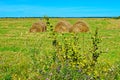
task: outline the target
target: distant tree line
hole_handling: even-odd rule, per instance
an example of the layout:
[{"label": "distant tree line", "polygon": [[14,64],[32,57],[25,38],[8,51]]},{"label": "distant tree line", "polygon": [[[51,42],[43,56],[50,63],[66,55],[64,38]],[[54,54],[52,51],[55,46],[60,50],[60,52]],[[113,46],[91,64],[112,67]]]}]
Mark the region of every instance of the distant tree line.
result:
[{"label": "distant tree line", "polygon": [[[111,18],[116,19],[120,19],[120,16],[116,17],[48,17],[51,18]],[[0,17],[1,18],[44,18],[44,16],[42,17]]]},{"label": "distant tree line", "polygon": [[115,19],[120,19],[120,16],[116,17],[112,17]]}]

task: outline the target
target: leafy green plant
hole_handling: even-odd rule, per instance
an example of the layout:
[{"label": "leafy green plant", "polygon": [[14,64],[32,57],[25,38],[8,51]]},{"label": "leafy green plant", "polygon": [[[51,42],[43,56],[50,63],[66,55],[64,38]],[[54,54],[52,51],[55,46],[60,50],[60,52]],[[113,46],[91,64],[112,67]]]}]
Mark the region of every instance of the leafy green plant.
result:
[{"label": "leafy green plant", "polygon": [[[104,75],[104,77],[101,76],[104,74],[101,74],[104,70],[103,71],[101,67],[100,68],[101,70],[100,70],[96,67],[100,66],[97,61],[100,56],[103,52],[104,51],[101,51],[99,47],[100,47],[99,45],[101,41],[101,40],[98,33],[98,28],[96,28],[95,32],[91,39],[92,39],[92,44],[91,48],[92,47],[91,51],[83,51],[87,49],[86,48],[84,45],[85,41],[82,41],[84,47],[80,47],[79,42],[80,41],[79,34],[66,34],[68,33],[59,34],[55,33],[51,36],[53,36],[53,40],[52,44],[54,47],[55,51],[53,55],[54,55],[53,60],[54,60],[53,64],[56,63],[57,63],[55,71],[57,71],[53,73],[55,76],[54,78],[59,79],[59,78],[66,79],[80,79],[78,78],[84,79],[88,79],[86,80],[93,79],[106,79]],[[84,55],[87,53],[93,54],[92,55],[92,56],[88,54],[89,55]],[[85,40],[84,33],[83,35],[83,39],[80,40]],[[106,73],[108,76],[109,72],[109,71],[107,71]],[[107,70],[110,68],[106,67]],[[106,66],[110,65],[108,64],[106,65],[104,66]],[[57,74],[60,76],[57,76],[55,75]],[[65,77],[65,76],[69,76],[70,77]],[[76,74],[73,74],[74,72]],[[77,76],[74,75],[77,74]],[[71,73],[72,71],[73,73]],[[101,73],[99,73],[100,71]],[[64,74],[64,78],[63,76]]]}]

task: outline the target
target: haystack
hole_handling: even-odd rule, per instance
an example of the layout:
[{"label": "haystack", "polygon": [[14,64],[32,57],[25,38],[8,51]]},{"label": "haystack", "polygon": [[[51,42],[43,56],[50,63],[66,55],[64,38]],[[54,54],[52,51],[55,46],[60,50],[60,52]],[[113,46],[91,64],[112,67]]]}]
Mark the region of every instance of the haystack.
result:
[{"label": "haystack", "polygon": [[89,30],[88,24],[86,22],[82,21],[78,20],[80,21],[78,21],[71,27],[70,32],[78,33],[79,32],[88,32]]},{"label": "haystack", "polygon": [[64,33],[65,32],[69,32],[71,27],[73,26],[68,22],[66,21],[59,21],[56,25],[54,31],[57,32]]},{"label": "haystack", "polygon": [[32,32],[45,32],[47,28],[45,23],[41,21],[34,23],[33,24],[29,31]]}]

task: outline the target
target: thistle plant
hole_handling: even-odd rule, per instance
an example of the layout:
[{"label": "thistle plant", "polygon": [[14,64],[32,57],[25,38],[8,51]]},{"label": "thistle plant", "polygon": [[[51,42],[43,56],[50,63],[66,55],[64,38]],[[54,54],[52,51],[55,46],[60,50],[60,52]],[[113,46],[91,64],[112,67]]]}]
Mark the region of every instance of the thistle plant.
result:
[{"label": "thistle plant", "polygon": [[92,41],[92,49],[91,54],[92,52],[92,57],[93,65],[96,65],[94,64],[98,61],[97,60],[101,53],[102,53],[104,52],[99,49],[99,45],[101,41],[101,38],[99,37],[98,28],[96,28],[94,35],[91,37]]},{"label": "thistle plant", "polygon": [[48,28],[49,29],[51,30],[49,31],[53,31],[53,27],[51,23],[50,24],[50,20],[48,16],[44,16],[43,18],[45,19],[46,24]]}]

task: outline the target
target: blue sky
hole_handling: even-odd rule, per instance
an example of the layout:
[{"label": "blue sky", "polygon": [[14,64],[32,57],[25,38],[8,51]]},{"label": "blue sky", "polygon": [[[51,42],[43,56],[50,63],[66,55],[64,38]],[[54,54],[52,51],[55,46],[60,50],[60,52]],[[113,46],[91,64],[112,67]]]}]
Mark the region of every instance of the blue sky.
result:
[{"label": "blue sky", "polygon": [[46,15],[52,17],[98,17],[109,16],[107,17],[112,16],[120,16],[120,0],[0,0],[0,17],[41,17]]}]

